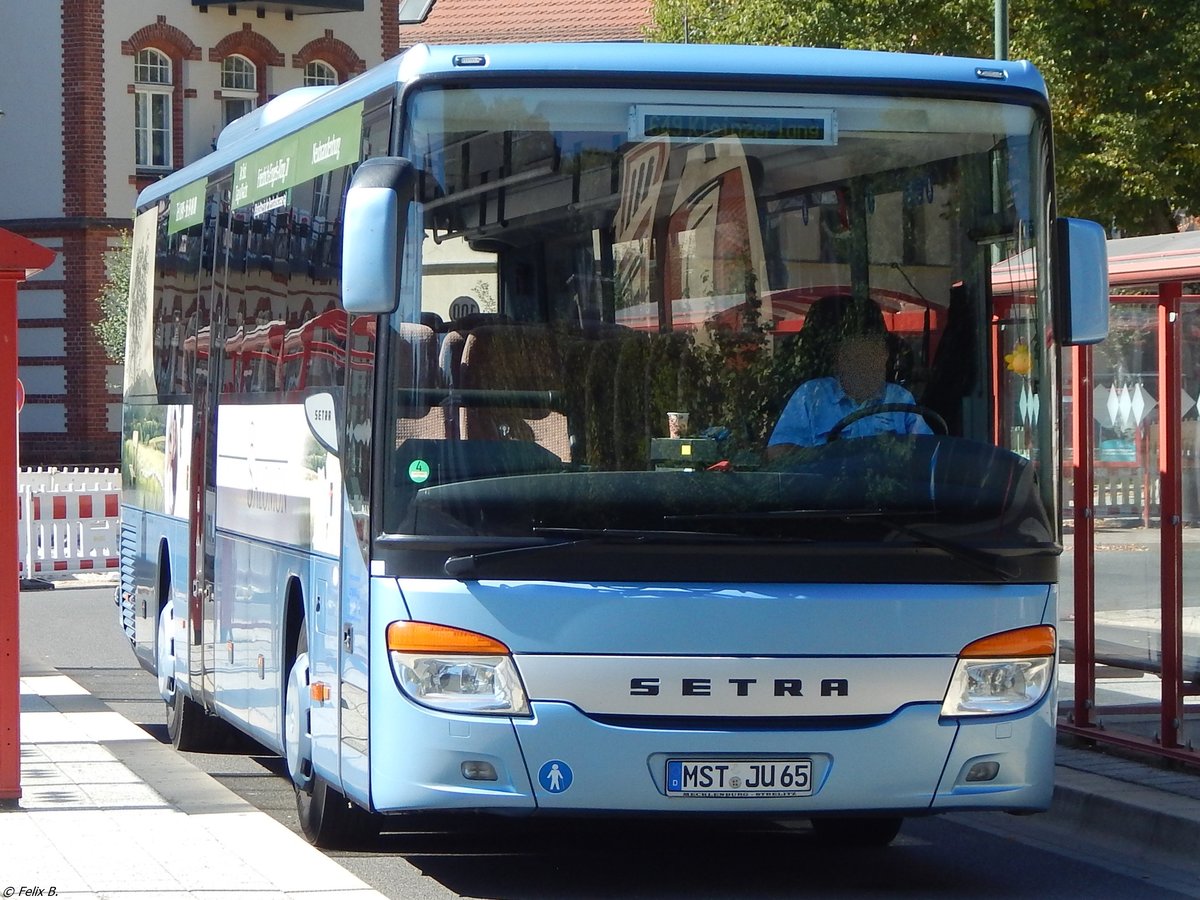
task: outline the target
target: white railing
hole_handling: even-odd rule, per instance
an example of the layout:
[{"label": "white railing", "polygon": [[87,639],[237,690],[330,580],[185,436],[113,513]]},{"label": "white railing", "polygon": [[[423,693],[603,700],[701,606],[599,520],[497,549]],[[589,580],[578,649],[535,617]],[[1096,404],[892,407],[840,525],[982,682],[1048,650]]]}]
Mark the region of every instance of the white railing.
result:
[{"label": "white railing", "polygon": [[121,484],[120,471],[97,469],[23,469],[18,471],[19,513],[19,568],[22,579],[41,575],[116,570],[119,566],[119,515]]}]

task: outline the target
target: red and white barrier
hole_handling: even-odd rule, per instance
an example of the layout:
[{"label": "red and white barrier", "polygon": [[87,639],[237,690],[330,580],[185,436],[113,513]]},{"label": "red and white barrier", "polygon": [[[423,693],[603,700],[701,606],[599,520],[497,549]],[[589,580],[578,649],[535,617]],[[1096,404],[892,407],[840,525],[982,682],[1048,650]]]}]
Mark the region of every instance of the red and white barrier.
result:
[{"label": "red and white barrier", "polygon": [[119,567],[119,542],[120,474],[112,471],[71,469],[67,470],[23,470],[18,473],[19,505],[20,576],[26,578],[46,574],[115,570]]}]

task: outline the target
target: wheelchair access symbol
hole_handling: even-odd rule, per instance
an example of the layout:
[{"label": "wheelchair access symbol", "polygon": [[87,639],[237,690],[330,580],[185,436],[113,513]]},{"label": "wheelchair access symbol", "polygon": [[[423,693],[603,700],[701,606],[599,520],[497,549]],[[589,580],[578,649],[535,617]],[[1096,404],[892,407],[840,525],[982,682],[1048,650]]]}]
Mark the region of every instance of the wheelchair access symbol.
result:
[{"label": "wheelchair access symbol", "polygon": [[569,765],[560,760],[550,760],[543,765],[539,772],[538,779],[543,789],[549,793],[556,794],[562,793],[569,789],[573,781],[573,773]]}]

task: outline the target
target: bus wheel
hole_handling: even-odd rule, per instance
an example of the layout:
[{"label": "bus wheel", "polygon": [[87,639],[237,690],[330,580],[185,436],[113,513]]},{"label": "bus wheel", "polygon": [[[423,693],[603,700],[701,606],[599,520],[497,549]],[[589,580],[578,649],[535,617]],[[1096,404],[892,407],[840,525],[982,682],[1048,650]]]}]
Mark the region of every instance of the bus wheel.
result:
[{"label": "bus wheel", "polygon": [[156,669],[160,696],[169,705],[173,705],[175,689],[175,659],[173,645],[175,629],[172,605],[168,601],[159,613],[156,635]]},{"label": "bus wheel", "polygon": [[886,847],[897,837],[903,822],[902,817],[834,817],[832,818],[814,818],[811,823],[818,839],[824,843],[852,847]]},{"label": "bus wheel", "polygon": [[296,643],[294,661],[289,672],[284,698],[284,742],[287,767],[294,786],[299,824],[306,838],[315,845],[325,848],[339,848],[359,845],[379,835],[378,818],[350,801],[323,778],[313,772],[311,756],[311,733],[309,719],[309,665],[306,627],[302,620]]},{"label": "bus wheel", "polygon": [[305,837],[314,845],[324,848],[345,848],[357,845],[378,833],[376,828],[373,835],[369,823],[370,815],[355,805],[319,775],[313,775],[307,789],[295,786],[298,819]]},{"label": "bus wheel", "polygon": [[223,723],[215,717],[208,714],[202,706],[186,696],[175,686],[170,700],[166,701],[167,729],[172,745],[179,751],[205,751],[215,749],[223,744],[228,737]]},{"label": "bus wheel", "polygon": [[311,791],[312,777],[310,712],[310,682],[306,632],[302,621],[296,647],[294,661],[289,672],[285,689],[284,710],[284,749],[288,772],[298,791]]},{"label": "bus wheel", "polygon": [[176,658],[171,644],[176,633],[173,612],[168,602],[160,613],[156,639],[157,672],[160,694],[165,702],[168,737],[176,750],[189,751],[238,750],[240,737],[230,725],[207,712],[202,705],[184,695],[179,688],[176,676]]},{"label": "bus wheel", "polygon": [[205,749],[205,731],[203,720],[206,716],[205,710],[181,692],[178,688],[176,676],[176,662],[173,646],[175,628],[172,604],[167,602],[159,613],[156,637],[156,662],[159,691],[166,706],[167,731],[172,744],[176,749],[187,751]]}]

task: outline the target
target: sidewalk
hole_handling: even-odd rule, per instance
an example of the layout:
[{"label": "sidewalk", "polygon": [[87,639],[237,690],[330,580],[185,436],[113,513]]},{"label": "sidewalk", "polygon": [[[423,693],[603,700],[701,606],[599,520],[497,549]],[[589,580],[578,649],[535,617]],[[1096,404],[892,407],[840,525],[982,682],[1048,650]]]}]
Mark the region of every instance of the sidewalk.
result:
[{"label": "sidewalk", "polygon": [[[1115,549],[1141,549],[1159,545],[1161,541],[1161,530],[1157,523],[1149,526],[1134,522],[1124,522],[1117,524],[1110,520],[1097,521],[1094,533],[1094,546],[1097,552]],[[1200,527],[1185,526],[1181,531],[1182,542],[1186,544],[1200,543]],[[1068,519],[1064,524],[1063,545],[1068,552],[1073,550],[1075,545],[1074,534],[1071,528],[1071,523]]]},{"label": "sidewalk", "polygon": [[33,671],[23,663],[21,681],[21,797],[18,807],[0,808],[0,896],[144,897],[175,898],[230,896],[264,898],[338,898],[366,900],[380,895],[291,831],[246,802],[56,671]]}]

